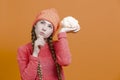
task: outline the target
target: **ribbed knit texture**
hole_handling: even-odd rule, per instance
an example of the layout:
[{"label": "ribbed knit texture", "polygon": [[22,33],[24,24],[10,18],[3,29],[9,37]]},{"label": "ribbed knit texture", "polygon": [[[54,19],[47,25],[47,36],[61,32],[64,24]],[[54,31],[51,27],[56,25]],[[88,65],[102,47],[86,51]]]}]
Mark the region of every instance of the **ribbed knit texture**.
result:
[{"label": "ribbed knit texture", "polygon": [[[50,52],[49,47],[47,43],[42,47],[39,53],[39,57],[36,57],[32,56],[32,44],[30,43],[27,44],[18,48],[18,53],[17,58],[19,66],[20,72],[21,80],[38,80],[37,69],[39,59],[40,61],[41,67],[43,78],[43,80],[58,80],[57,73],[54,61],[53,60]],[[66,66],[70,64],[71,62],[71,56],[70,51],[68,45],[68,43],[66,37],[66,33],[62,32],[63,33],[59,33],[58,36],[58,41],[56,41],[52,44],[54,44],[54,48],[56,53],[57,58],[57,62],[62,66]],[[62,80],[65,80],[63,70],[61,66],[62,72]]]},{"label": "ribbed knit texture", "polygon": [[51,24],[52,22],[52,24],[54,28],[54,34],[55,32],[59,27],[59,17],[57,12],[56,9],[52,8],[49,9],[43,10],[39,13],[38,14],[35,19],[33,25],[34,26],[37,22],[38,21],[43,19],[49,21]]}]

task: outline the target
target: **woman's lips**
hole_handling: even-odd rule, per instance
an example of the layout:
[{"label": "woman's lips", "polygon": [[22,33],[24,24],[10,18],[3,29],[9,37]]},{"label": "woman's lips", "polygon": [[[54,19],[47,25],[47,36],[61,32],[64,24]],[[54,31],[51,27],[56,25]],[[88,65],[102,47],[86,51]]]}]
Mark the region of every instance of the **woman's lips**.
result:
[{"label": "woman's lips", "polygon": [[40,32],[40,35],[44,35],[45,33],[44,32]]}]

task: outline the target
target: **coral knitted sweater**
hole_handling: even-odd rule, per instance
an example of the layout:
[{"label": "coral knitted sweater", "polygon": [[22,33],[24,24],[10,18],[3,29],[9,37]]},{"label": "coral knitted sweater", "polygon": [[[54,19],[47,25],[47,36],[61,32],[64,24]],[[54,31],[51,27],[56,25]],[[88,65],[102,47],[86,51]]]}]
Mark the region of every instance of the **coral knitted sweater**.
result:
[{"label": "coral knitted sweater", "polygon": [[[21,79],[22,80],[40,80],[37,78],[39,78],[37,73],[38,59],[40,62],[41,68],[43,77],[42,77],[43,79],[41,80],[58,80],[57,73],[57,72],[54,61],[50,52],[49,47],[47,43],[40,49],[39,56],[37,57],[32,56],[32,44],[30,43],[27,44],[22,46],[18,48],[18,50],[17,59],[20,71]],[[71,60],[71,56],[70,51],[68,45],[68,43],[66,37],[66,33],[64,32],[60,33],[58,35],[58,41],[53,42],[54,47],[57,59],[57,62],[62,66],[66,66],[70,64]],[[63,70],[61,66],[62,72],[61,71],[62,76],[62,80],[65,80]]]}]

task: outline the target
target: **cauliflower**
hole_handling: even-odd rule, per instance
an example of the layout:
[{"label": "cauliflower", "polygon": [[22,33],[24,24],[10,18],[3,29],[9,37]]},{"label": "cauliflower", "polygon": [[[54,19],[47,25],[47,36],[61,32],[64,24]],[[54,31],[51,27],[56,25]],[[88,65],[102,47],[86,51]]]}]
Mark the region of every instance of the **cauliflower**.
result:
[{"label": "cauliflower", "polygon": [[67,28],[65,27],[69,28],[73,28],[76,29],[72,32],[76,32],[80,30],[80,25],[78,24],[78,20],[77,20],[73,17],[71,16],[70,16],[63,18],[63,19],[60,23],[61,26]]}]

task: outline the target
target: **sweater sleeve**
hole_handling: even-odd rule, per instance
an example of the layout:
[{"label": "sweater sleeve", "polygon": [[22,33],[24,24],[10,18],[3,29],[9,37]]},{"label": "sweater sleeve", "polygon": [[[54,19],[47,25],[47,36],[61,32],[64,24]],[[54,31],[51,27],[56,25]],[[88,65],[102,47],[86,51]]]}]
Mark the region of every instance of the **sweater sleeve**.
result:
[{"label": "sweater sleeve", "polygon": [[58,34],[58,41],[56,41],[54,47],[57,59],[57,62],[62,66],[66,66],[70,64],[71,62],[71,56],[68,44],[67,39],[66,33],[64,32],[62,32]]},{"label": "sweater sleeve", "polygon": [[38,62],[38,58],[31,55],[27,55],[30,53],[26,50],[29,50],[24,46],[23,46],[19,48],[18,49],[17,59],[20,71],[21,79],[24,80],[35,80],[35,79],[37,75],[37,68]]}]

